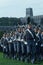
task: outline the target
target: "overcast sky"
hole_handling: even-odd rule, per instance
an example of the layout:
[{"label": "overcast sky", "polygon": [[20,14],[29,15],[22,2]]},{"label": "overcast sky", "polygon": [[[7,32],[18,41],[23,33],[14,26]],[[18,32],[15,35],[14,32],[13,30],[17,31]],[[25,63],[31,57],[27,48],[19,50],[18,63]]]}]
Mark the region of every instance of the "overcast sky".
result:
[{"label": "overcast sky", "polygon": [[33,8],[33,14],[36,15],[43,15],[43,0],[0,0],[0,17],[25,17],[26,15],[26,8],[30,8],[29,7]]}]

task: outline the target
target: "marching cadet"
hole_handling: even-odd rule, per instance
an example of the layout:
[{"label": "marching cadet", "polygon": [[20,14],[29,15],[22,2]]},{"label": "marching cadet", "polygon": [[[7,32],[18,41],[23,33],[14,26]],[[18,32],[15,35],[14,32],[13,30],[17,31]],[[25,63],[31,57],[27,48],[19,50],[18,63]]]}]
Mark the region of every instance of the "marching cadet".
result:
[{"label": "marching cadet", "polygon": [[10,32],[10,40],[13,40],[13,32]]},{"label": "marching cadet", "polygon": [[13,39],[14,51],[14,59],[16,59],[17,51],[17,47],[16,36],[16,31],[14,31],[13,34]]},{"label": "marching cadet", "polygon": [[41,56],[40,58],[41,54],[41,47],[42,41],[41,32],[41,28],[39,28],[38,31],[37,35],[39,39],[38,42],[37,47],[37,51],[36,49],[37,53],[37,59],[40,60]]},{"label": "marching cadet", "polygon": [[21,59],[20,57],[21,61],[24,61],[25,59],[26,51],[25,48],[26,50],[26,45],[24,43],[24,39],[23,41],[24,37],[25,28],[24,25],[21,29]]},{"label": "marching cadet", "polygon": [[3,48],[4,57],[8,56],[7,55],[7,43],[8,43],[6,38],[6,34],[5,32],[4,37]]},{"label": "marching cadet", "polygon": [[3,44],[4,39],[5,35],[4,33],[1,39],[1,44]]},{"label": "marching cadet", "polygon": [[43,40],[43,30],[41,35],[42,37]]},{"label": "marching cadet", "polygon": [[37,34],[39,29],[39,27],[35,27],[34,30],[35,34]]},{"label": "marching cadet", "polygon": [[20,37],[21,29],[19,25],[18,28],[16,32],[16,39],[20,39]]},{"label": "marching cadet", "polygon": [[10,35],[9,46],[10,54],[10,56],[13,60],[14,56],[14,49],[13,38],[13,32],[11,32]]},{"label": "marching cadet", "polygon": [[21,27],[18,27],[16,34],[16,38],[17,42],[16,40],[17,48],[17,60],[21,59],[20,58],[21,52],[21,42],[20,41],[21,37],[20,39],[21,35]]},{"label": "marching cadet", "polygon": [[25,27],[22,27],[21,30],[21,38],[22,40],[24,35],[25,29]]},{"label": "marching cadet", "polygon": [[35,37],[36,37],[35,33],[32,29],[32,23],[31,25],[30,21],[28,21],[28,30],[27,28],[26,32],[24,36],[24,40],[27,41],[28,44],[27,44],[29,48],[28,47],[29,53],[31,53],[31,62],[34,63],[35,59]]},{"label": "marching cadet", "polygon": [[16,31],[17,30],[13,31],[13,36],[12,34],[13,40],[16,39]]},{"label": "marching cadet", "polygon": [[1,45],[1,51],[3,51],[3,45],[5,38],[5,32],[2,37],[0,43],[1,41],[0,47]]},{"label": "marching cadet", "polygon": [[6,53],[8,58],[10,56],[9,51],[9,42],[8,42],[10,39],[10,33],[7,33],[6,35],[6,39],[7,43],[6,44],[7,52]]},{"label": "marching cadet", "polygon": [[34,28],[35,36],[35,42],[37,46],[38,40],[39,42],[39,37],[37,35],[39,28],[37,27]]},{"label": "marching cadet", "polygon": [[42,39],[41,48],[41,60],[43,60],[43,30],[41,34]]}]

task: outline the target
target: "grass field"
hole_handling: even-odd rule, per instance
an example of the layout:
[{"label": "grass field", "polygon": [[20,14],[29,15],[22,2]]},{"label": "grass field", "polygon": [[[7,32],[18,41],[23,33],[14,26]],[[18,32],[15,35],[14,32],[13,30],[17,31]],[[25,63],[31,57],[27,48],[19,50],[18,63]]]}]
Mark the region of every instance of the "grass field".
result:
[{"label": "grass field", "polygon": [[10,59],[6,58],[3,58],[3,54],[1,52],[0,55],[0,65],[43,65],[43,61],[37,62],[34,64],[24,62],[15,60]]}]

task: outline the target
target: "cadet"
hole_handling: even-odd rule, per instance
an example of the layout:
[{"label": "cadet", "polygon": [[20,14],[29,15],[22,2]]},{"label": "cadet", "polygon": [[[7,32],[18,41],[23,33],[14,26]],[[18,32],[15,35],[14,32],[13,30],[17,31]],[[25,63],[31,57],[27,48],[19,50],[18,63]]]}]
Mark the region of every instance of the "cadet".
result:
[{"label": "cadet", "polygon": [[16,34],[16,36],[17,42],[16,40],[17,44],[17,60],[21,59],[20,58],[21,52],[21,42],[20,41],[21,37],[20,39],[21,35],[21,28],[19,26]]},{"label": "cadet", "polygon": [[37,35],[39,38],[37,48],[37,55],[39,61],[41,57],[40,58],[41,54],[41,47],[42,41],[41,32],[41,28],[39,28],[38,31]]},{"label": "cadet", "polygon": [[25,30],[25,29],[24,25],[21,29],[21,39],[23,39]]},{"label": "cadet", "polygon": [[28,53],[31,53],[31,62],[34,63],[35,59],[35,36],[36,38],[35,33],[32,29],[32,25],[30,21],[28,21],[28,30],[27,28],[26,32],[24,36],[24,40],[27,41],[28,44],[27,44],[29,48],[27,49],[29,50]]},{"label": "cadet", "polygon": [[14,31],[13,34],[13,40],[14,50],[13,54],[14,52],[14,59],[16,59],[17,51],[17,47],[16,36],[16,31]]},{"label": "cadet", "polygon": [[42,39],[41,50],[41,60],[43,60],[43,30],[41,34]]},{"label": "cadet", "polygon": [[20,39],[21,28],[18,26],[16,33],[16,39]]},{"label": "cadet", "polygon": [[3,45],[5,37],[5,35],[4,33],[0,41],[0,47],[1,45],[0,51],[4,52],[3,51]]},{"label": "cadet", "polygon": [[6,35],[8,34],[5,33],[3,45],[3,52],[6,58],[7,54],[7,46],[8,42],[6,38]]}]

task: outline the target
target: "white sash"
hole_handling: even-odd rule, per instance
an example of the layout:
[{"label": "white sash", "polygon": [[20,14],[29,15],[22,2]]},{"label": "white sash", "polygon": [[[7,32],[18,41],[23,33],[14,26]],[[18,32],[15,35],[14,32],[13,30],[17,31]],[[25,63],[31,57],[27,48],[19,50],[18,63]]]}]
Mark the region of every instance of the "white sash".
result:
[{"label": "white sash", "polygon": [[34,39],[34,37],[32,33],[28,28],[27,30],[31,35]]}]

